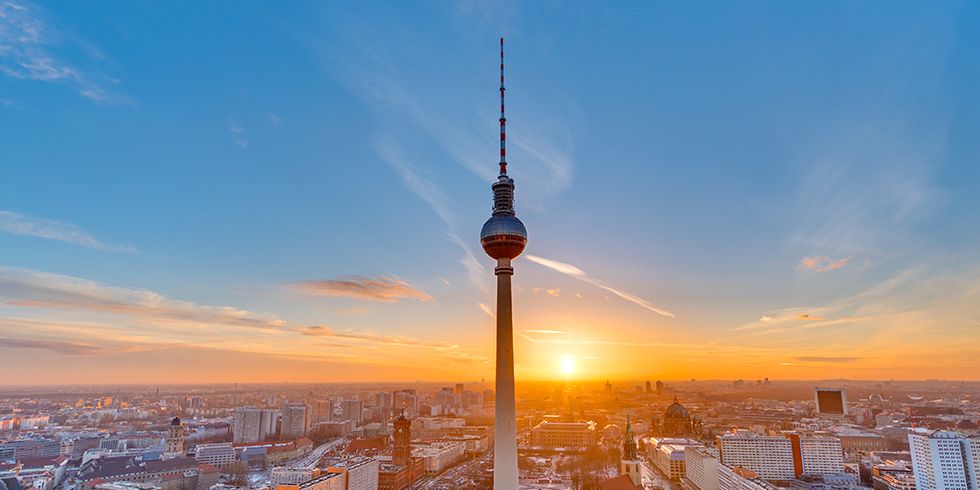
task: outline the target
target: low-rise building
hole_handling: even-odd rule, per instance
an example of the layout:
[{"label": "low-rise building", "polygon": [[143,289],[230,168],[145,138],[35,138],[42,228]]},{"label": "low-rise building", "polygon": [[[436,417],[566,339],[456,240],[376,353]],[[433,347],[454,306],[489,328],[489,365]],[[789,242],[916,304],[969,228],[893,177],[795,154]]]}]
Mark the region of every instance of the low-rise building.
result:
[{"label": "low-rise building", "polygon": [[461,442],[451,441],[436,441],[422,445],[414,445],[412,449],[412,455],[423,459],[426,474],[439,474],[465,457],[465,444]]},{"label": "low-rise building", "polygon": [[531,445],[536,447],[553,448],[586,448],[594,445],[596,438],[596,428],[594,422],[555,422],[546,420],[534,427],[531,432]]},{"label": "low-rise building", "polygon": [[216,443],[214,444],[201,444],[196,446],[194,456],[198,463],[205,464],[211,464],[218,468],[225,468],[237,462],[236,453],[231,443]]}]

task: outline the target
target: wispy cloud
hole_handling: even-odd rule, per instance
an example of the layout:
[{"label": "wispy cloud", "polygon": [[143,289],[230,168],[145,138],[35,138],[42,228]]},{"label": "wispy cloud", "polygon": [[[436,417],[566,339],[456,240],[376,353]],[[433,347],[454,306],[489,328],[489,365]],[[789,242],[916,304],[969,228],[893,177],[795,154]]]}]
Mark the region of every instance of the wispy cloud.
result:
[{"label": "wispy cloud", "polygon": [[676,316],[669,311],[657,307],[648,301],[633,294],[619,290],[603,282],[588,275],[581,269],[571,264],[561,262],[532,255],[527,255],[528,260],[556,271],[570,276],[597,287],[605,290],[623,299],[655,313],[664,316],[673,318]]},{"label": "wispy cloud", "polygon": [[98,355],[116,351],[103,345],[98,345],[89,343],[34,339],[6,338],[0,338],[0,346],[6,348],[29,349],[38,349],[49,350],[57,353],[70,355],[81,356]]},{"label": "wispy cloud", "polygon": [[70,243],[93,249],[110,252],[136,253],[135,247],[108,244],[97,239],[91,234],[72,224],[44,218],[30,216],[11,211],[0,210],[0,231],[18,235],[29,236],[54,240]]},{"label": "wispy cloud", "polygon": [[793,358],[801,362],[824,363],[849,363],[857,361],[861,359],[860,357],[836,356],[801,356]]},{"label": "wispy cloud", "polygon": [[546,289],[546,293],[551,296],[556,297],[560,297],[561,293],[561,289],[559,288],[551,288],[547,290]]},{"label": "wispy cloud", "polygon": [[413,299],[426,302],[434,300],[432,296],[414,287],[394,276],[376,276],[372,278],[368,278],[357,276],[347,276],[342,279],[318,280],[297,282],[290,285],[293,290],[314,296],[344,297],[385,302],[395,302],[405,299]]},{"label": "wispy cloud", "polygon": [[481,310],[491,318],[495,319],[496,317],[492,310],[485,304],[481,302],[477,304]]},{"label": "wispy cloud", "polygon": [[281,125],[283,121],[282,117],[275,114],[269,113],[268,116],[271,123],[275,126],[281,126]]},{"label": "wispy cloud", "polygon": [[88,280],[27,269],[0,266],[0,302],[23,307],[55,309],[122,315],[139,318],[143,321],[158,323],[174,323],[186,325],[232,326],[262,329],[278,329],[284,325],[284,321],[271,315],[253,313],[245,310],[224,306],[201,305],[192,302],[173,299],[148,290],[116,287]]},{"label": "wispy cloud", "polygon": [[829,271],[839,269],[844,267],[851,261],[852,257],[848,257],[837,259],[836,260],[826,256],[821,256],[819,257],[806,257],[802,259],[799,265],[799,268],[809,270],[813,270],[819,272]]},{"label": "wispy cloud", "polygon": [[376,142],[375,148],[381,158],[398,173],[402,180],[403,185],[432,209],[448,228],[447,235],[448,239],[462,250],[463,254],[459,261],[466,271],[469,282],[479,289],[485,291],[487,278],[486,270],[476,257],[471,248],[456,232],[455,217],[451,210],[452,202],[438,185],[423,176],[407,158],[396,140],[390,137],[379,137]]},{"label": "wispy cloud", "polygon": [[[62,83],[71,87],[80,95],[98,103],[112,102],[117,97],[104,88],[103,84],[96,81],[99,77],[93,73],[86,72],[62,60],[55,52],[55,38],[62,39],[66,36],[55,35],[53,28],[41,13],[40,9],[32,4],[21,1],[6,0],[0,3],[0,73],[15,79]],[[79,42],[82,48],[91,46],[86,42]],[[82,49],[86,52],[93,53],[92,49]]]},{"label": "wispy cloud", "polygon": [[459,347],[454,344],[440,341],[425,341],[405,336],[383,335],[372,332],[361,332],[350,330],[337,330],[329,327],[321,326],[306,326],[298,329],[304,336],[352,340],[387,345],[418,346],[426,346],[444,348],[454,348]]},{"label": "wispy cloud", "polygon": [[231,135],[230,136],[232,142],[237,145],[243,148],[248,148],[249,142],[246,136],[246,129],[239,123],[233,120],[228,122],[228,129]]},{"label": "wispy cloud", "polygon": [[403,335],[386,334],[364,329],[338,328],[290,323],[274,315],[257,313],[235,307],[206,305],[173,299],[148,290],[118,287],[78,278],[19,268],[0,267],[0,348],[44,350],[66,355],[97,356],[128,352],[170,349],[195,352],[191,355],[205,355],[209,351],[237,352],[257,355],[369,365],[398,365],[420,357],[471,366],[486,364],[489,360],[484,356],[467,351],[455,343]]}]

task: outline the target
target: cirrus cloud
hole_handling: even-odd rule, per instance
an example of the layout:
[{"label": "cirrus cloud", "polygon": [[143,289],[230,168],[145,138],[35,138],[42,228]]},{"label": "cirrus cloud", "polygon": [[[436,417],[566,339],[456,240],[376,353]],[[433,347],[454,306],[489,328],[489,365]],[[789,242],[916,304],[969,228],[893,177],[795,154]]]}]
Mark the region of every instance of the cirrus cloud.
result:
[{"label": "cirrus cloud", "polygon": [[290,285],[291,289],[308,295],[334,297],[344,297],[385,302],[395,302],[405,299],[412,299],[424,302],[435,301],[431,295],[414,287],[394,276],[376,276],[372,278],[351,275],[338,279],[316,280],[296,282]]},{"label": "cirrus cloud", "polygon": [[74,244],[93,249],[109,252],[135,253],[136,249],[130,246],[114,245],[100,241],[91,234],[72,224],[44,218],[30,216],[8,210],[0,210],[0,231],[18,235],[49,239]]},{"label": "cirrus cloud", "polygon": [[[664,316],[675,318],[675,316],[672,312],[659,308],[648,301],[638,296],[612,287],[603,282],[588,275],[581,269],[571,264],[566,263],[533,255],[527,255],[528,260],[556,271],[573,277],[587,283],[605,290],[623,299],[655,313]],[[548,293],[554,295],[551,291],[550,289]]]}]

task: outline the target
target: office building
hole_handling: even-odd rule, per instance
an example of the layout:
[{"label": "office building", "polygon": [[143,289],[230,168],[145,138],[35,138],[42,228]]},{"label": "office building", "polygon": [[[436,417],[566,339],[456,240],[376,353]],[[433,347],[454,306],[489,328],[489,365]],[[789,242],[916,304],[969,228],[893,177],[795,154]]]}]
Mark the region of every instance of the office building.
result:
[{"label": "office building", "polygon": [[243,444],[260,442],[276,436],[277,432],[276,428],[279,415],[279,411],[271,409],[261,409],[253,407],[239,407],[234,410],[233,425],[233,442],[236,444]]},{"label": "office building", "polygon": [[309,429],[309,413],[306,406],[301,404],[287,404],[282,411],[282,420],[280,433],[282,437],[295,439],[303,437],[306,435]]},{"label": "office building", "polygon": [[719,490],[785,490],[761,478],[758,473],[748,469],[740,467],[733,467],[726,464],[722,464],[718,466],[718,474],[719,478],[718,485]]},{"label": "office building", "polygon": [[531,432],[531,445],[546,448],[584,448],[594,446],[596,439],[596,430],[594,422],[559,422],[543,421],[533,428]]},{"label": "office building", "polygon": [[794,463],[793,444],[789,438],[781,436],[764,436],[748,432],[739,431],[735,433],[728,433],[718,437],[721,460],[723,464],[732,467],[739,467],[754,472],[758,478],[769,480],[776,480],[789,481],[796,477]]},{"label": "office building", "polygon": [[699,446],[686,446],[684,451],[685,467],[685,481],[691,486],[699,490],[719,490],[719,480],[718,469],[720,465],[720,454],[716,448]]},{"label": "office building", "polygon": [[790,438],[794,445],[794,468],[796,476],[805,475],[829,475],[842,474],[844,470],[842,446],[838,438],[826,435],[809,435],[797,436],[793,434]]},{"label": "office building", "polygon": [[209,464],[221,469],[225,468],[233,464],[237,461],[236,453],[231,443],[215,443],[213,444],[199,444],[194,449],[194,457],[197,462],[201,464]]},{"label": "office building", "polygon": [[344,473],[346,481],[346,490],[378,490],[379,484],[379,460],[372,458],[353,458],[334,463],[328,469],[329,471],[334,472]]},{"label": "office building", "polygon": [[917,490],[977,490],[980,486],[978,474],[980,470],[980,439],[972,439],[956,432],[948,431],[917,431],[908,435],[914,475]]},{"label": "office building", "polygon": [[341,472],[324,471],[319,469],[314,469],[312,479],[296,484],[279,484],[274,490],[345,490],[346,484],[345,474]]},{"label": "office building", "polygon": [[297,485],[306,481],[313,479],[315,470],[311,468],[296,468],[277,466],[270,471],[270,489],[275,490],[281,485]]},{"label": "office building", "polygon": [[341,419],[351,421],[354,427],[358,427],[362,425],[363,421],[363,402],[360,400],[344,400],[341,404]]}]

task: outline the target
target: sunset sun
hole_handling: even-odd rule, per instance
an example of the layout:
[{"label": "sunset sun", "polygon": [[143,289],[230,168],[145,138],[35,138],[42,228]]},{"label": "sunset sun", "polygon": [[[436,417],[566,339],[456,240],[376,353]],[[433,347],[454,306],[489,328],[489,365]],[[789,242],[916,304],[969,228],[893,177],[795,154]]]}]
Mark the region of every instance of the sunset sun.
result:
[{"label": "sunset sun", "polygon": [[570,376],[574,374],[576,369],[576,364],[574,359],[570,357],[562,357],[559,361],[559,370],[562,374],[566,376]]}]

